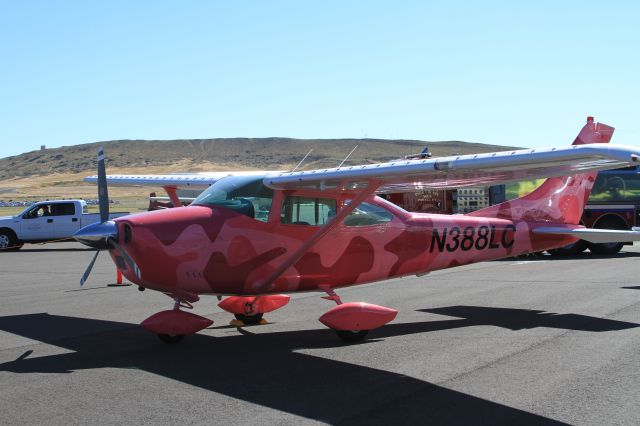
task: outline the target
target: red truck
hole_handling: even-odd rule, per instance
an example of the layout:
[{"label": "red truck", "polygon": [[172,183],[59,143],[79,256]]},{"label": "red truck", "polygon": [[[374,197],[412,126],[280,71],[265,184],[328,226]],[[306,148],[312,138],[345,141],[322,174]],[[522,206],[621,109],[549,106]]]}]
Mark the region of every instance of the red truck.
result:
[{"label": "red truck", "polygon": [[[586,207],[581,219],[581,224],[589,228],[606,229],[618,229],[629,230],[640,222],[639,216],[640,210],[640,170],[635,167],[599,172]],[[633,244],[625,243],[591,244],[581,240],[576,243],[557,250],[550,254],[561,255],[569,255],[579,253],[587,249],[597,254],[613,254],[619,252],[624,244]]]}]

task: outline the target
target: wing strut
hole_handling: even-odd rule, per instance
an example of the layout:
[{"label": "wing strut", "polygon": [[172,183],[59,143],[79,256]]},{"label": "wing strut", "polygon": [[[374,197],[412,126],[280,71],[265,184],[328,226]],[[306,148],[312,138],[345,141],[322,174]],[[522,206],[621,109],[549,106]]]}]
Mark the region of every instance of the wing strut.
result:
[{"label": "wing strut", "polygon": [[348,215],[365,200],[372,195],[373,195],[382,183],[379,181],[369,181],[367,188],[363,190],[346,206],[339,210],[335,216],[329,220],[326,224],[319,228],[317,232],[300,247],[283,261],[266,280],[260,283],[257,287],[259,293],[266,291],[270,285],[286,271],[290,267],[300,260],[305,253],[332,230],[336,228],[344,219]]}]

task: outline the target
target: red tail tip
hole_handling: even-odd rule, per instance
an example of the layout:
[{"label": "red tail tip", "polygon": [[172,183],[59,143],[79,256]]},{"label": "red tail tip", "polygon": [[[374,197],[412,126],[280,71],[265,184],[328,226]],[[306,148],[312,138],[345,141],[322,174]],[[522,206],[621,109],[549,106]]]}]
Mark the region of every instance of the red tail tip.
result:
[{"label": "red tail tip", "polygon": [[587,119],[587,123],[593,123],[594,121],[594,117],[592,116],[588,116]]}]

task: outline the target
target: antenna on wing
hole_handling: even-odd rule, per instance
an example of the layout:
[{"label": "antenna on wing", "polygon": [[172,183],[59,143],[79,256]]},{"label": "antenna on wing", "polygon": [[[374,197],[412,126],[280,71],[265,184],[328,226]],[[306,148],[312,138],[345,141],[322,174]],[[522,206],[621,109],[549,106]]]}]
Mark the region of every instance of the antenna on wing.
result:
[{"label": "antenna on wing", "polygon": [[314,149],[310,149],[309,151],[297,165],[291,171],[291,173],[296,171],[302,164],[311,153],[313,150]]},{"label": "antenna on wing", "polygon": [[427,146],[418,154],[407,155],[406,154],[405,159],[422,159],[431,158],[432,156],[428,146]]},{"label": "antenna on wing", "polygon": [[351,151],[344,159],[340,164],[338,167],[339,168],[345,163],[352,154],[358,147],[358,145],[356,145]]}]

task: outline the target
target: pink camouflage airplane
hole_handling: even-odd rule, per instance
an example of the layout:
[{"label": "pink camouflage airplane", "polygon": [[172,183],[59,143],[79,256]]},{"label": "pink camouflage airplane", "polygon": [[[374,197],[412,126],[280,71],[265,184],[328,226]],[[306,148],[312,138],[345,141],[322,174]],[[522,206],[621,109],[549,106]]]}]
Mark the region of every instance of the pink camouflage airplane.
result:
[{"label": "pink camouflage airplane", "polygon": [[[85,282],[100,250],[107,249],[119,271],[142,290],[147,288],[163,292],[174,300],[174,308],[156,313],[142,322],[143,327],[158,335],[164,342],[174,343],[213,324],[210,319],[184,311],[206,294],[224,298],[218,306],[236,316],[236,326],[264,323],[263,315],[288,304],[290,292],[325,292],[324,298],[336,303],[319,320],[346,341],[362,340],[368,332],[394,320],[397,310],[362,302],[343,302],[336,292],[338,288],[411,275],[423,275],[436,270],[556,248],[582,239],[593,242],[640,241],[640,232],[590,229],[577,225],[598,171],[638,164],[640,151],[635,147],[607,145],[615,129],[589,118],[571,147],[523,150],[436,158],[407,159],[387,163],[295,172],[259,172],[211,175],[147,176],[109,177],[110,182],[155,184],[173,188],[199,185],[208,187],[190,206],[142,213],[108,220],[107,179],[102,148],[98,155],[98,183],[102,223],[87,226],[75,234],[74,239],[98,250],[80,281]],[[464,215],[409,213],[375,194],[433,188],[453,188],[501,183],[547,176],[545,183],[527,196]]]}]

